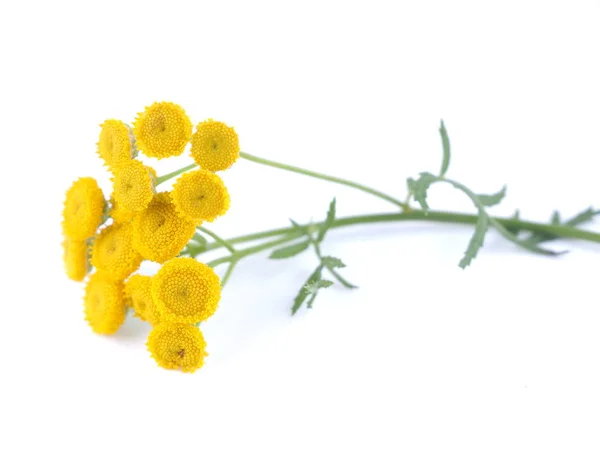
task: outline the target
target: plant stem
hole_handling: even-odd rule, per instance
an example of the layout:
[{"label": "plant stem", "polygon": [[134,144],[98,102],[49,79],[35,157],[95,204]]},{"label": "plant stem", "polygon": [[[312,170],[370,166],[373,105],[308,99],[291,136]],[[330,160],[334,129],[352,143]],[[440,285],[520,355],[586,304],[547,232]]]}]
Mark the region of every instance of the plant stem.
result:
[{"label": "plant stem", "polygon": [[189,165],[172,172],[162,176],[156,178],[155,182],[155,186],[157,186],[162,183],[179,175],[180,174],[185,172],[196,167],[196,164],[191,164]]},{"label": "plant stem", "polygon": [[[392,213],[352,216],[335,219],[332,228],[338,228],[353,225],[406,221],[421,221],[466,224],[476,224],[478,216],[474,214],[467,214],[430,210],[426,213],[420,210],[412,210],[406,213]],[[550,236],[568,238],[600,243],[600,234],[568,226],[547,224],[516,219],[495,217],[494,219],[506,227],[523,231],[541,232]],[[284,227],[266,231],[239,236],[226,240],[231,244],[240,243],[277,236],[288,235],[279,243],[283,243],[303,235],[303,233],[293,227]],[[213,250],[224,246],[216,242],[209,243],[205,251]],[[267,245],[265,250],[279,244]],[[300,225],[305,230],[309,225]],[[237,253],[241,253],[247,250],[242,250]],[[317,223],[313,225],[321,225]]]},{"label": "plant stem", "polygon": [[296,239],[302,235],[299,234],[297,235],[292,235],[288,236],[251,247],[247,248],[243,250],[238,250],[235,255],[232,255],[216,259],[206,264],[211,267],[215,267],[221,264],[229,262],[237,262],[242,258],[250,255],[256,253],[272,248]]},{"label": "plant stem", "polygon": [[227,241],[223,239],[215,233],[201,226],[198,226],[197,229],[202,232],[208,235],[221,245],[227,248],[232,254],[236,253],[236,251],[234,247]]},{"label": "plant stem", "polygon": [[227,283],[238,261],[237,259],[233,259],[235,260],[231,260],[226,272],[221,281],[221,286],[223,289]]},{"label": "plant stem", "polygon": [[240,152],[240,157],[250,161],[269,166],[305,175],[339,184],[346,185],[373,195],[385,200],[399,207],[406,212],[409,208],[407,204],[377,190],[352,181],[319,173],[309,170],[269,160],[249,154],[244,152]]}]

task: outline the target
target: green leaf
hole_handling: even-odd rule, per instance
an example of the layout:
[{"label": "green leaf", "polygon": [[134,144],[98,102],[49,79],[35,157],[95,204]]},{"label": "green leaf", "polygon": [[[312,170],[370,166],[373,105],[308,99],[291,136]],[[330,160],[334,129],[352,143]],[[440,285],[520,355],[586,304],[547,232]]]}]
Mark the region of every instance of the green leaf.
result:
[{"label": "green leaf", "polygon": [[[320,264],[316,270],[312,273],[304,284],[303,284],[294,300],[291,310],[293,316],[296,313],[305,301],[309,294],[309,292],[304,287],[321,279],[322,266]],[[314,298],[310,300],[314,302]],[[313,297],[317,295],[314,293]]]},{"label": "green leaf", "polygon": [[313,282],[309,283],[308,283],[304,286],[304,290],[305,288],[309,294],[315,294],[319,289],[323,288],[327,288],[333,285],[333,281],[325,279],[320,279]]},{"label": "green leaf", "polygon": [[538,246],[538,242],[518,239],[516,236],[511,233],[499,222],[495,219],[489,217],[490,224],[494,226],[499,232],[502,236],[519,246],[534,253],[549,256],[558,256],[567,253],[567,251],[554,251],[543,248]]},{"label": "green leaf", "polygon": [[561,224],[561,220],[559,211],[554,211],[551,218],[551,224],[554,225],[559,225]]},{"label": "green leaf", "polygon": [[574,226],[582,224],[591,221],[596,215],[600,214],[600,210],[595,210],[590,207],[585,210],[577,214],[577,215],[565,222],[565,225]]},{"label": "green leaf", "polygon": [[269,257],[271,259],[283,259],[292,257],[306,250],[310,246],[310,241],[305,241],[298,243],[285,247],[277,249],[272,252]]},{"label": "green leaf", "polygon": [[423,172],[417,180],[409,179],[407,181],[413,194],[415,199],[426,212],[429,208],[427,201],[427,191],[431,185],[435,182],[441,180],[436,176],[427,172]]},{"label": "green leaf", "polygon": [[307,303],[307,308],[312,308],[313,304],[315,300],[319,289],[322,288],[327,288],[333,285],[333,281],[321,279],[309,286],[304,287],[309,291],[311,296]]},{"label": "green leaf", "polygon": [[349,289],[355,289],[359,287],[357,286],[352,284],[346,280],[340,275],[337,272],[337,271],[332,268],[328,268],[329,271],[336,279],[339,282],[345,287]]},{"label": "green leaf", "polygon": [[347,266],[339,259],[339,258],[331,256],[323,256],[321,259],[322,264],[326,267],[330,269],[339,268],[343,268]]},{"label": "green leaf", "polygon": [[489,223],[488,216],[484,213],[481,212],[476,223],[474,233],[471,238],[467,248],[463,257],[459,263],[459,267],[464,269],[471,264],[472,260],[476,257],[479,250],[484,244],[485,235],[488,229]]},{"label": "green leaf", "polygon": [[[591,207],[582,211],[572,218],[563,223],[556,222],[556,218],[560,219],[560,216],[557,216],[558,212],[553,213],[551,221],[552,225],[560,225],[572,227],[591,221],[596,215],[600,214],[600,210],[595,210]],[[527,244],[537,244],[557,239],[559,237],[548,233],[534,232],[527,238],[523,242]]]},{"label": "green leaf", "polygon": [[336,209],[336,198],[333,198],[330,204],[328,212],[325,220],[319,229],[316,241],[318,243],[322,242],[328,229],[333,225],[335,219]]},{"label": "green leaf", "polygon": [[443,121],[442,119],[441,122],[439,131],[441,136],[442,141],[443,153],[443,157],[442,166],[440,172],[440,177],[444,177],[449,167],[451,154],[450,147],[449,137]]},{"label": "green leaf", "polygon": [[500,191],[494,194],[489,195],[481,194],[477,195],[478,198],[481,204],[488,207],[494,206],[500,203],[506,194],[506,185]]}]

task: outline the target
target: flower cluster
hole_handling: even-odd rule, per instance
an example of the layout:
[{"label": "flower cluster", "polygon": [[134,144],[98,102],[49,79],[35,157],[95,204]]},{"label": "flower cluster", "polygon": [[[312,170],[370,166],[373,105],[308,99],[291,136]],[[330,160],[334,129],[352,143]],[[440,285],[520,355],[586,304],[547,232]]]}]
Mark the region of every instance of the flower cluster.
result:
[{"label": "flower cluster", "polygon": [[[111,174],[112,192],[107,201],[95,178],[78,178],[67,191],[63,211],[62,227],[65,271],[71,280],[86,281],[84,304],[85,319],[97,334],[114,334],[124,322],[128,309],[132,309],[135,316],[153,325],[146,344],[151,355],[161,367],[191,372],[203,366],[206,344],[198,325],[216,312],[221,295],[221,281],[212,268],[191,258],[179,256],[204,220],[211,222],[226,213],[231,202],[224,182],[215,172],[229,168],[239,157],[239,143],[235,129],[211,119],[199,123],[194,132],[191,120],[181,106],[168,102],[159,102],[144,109],[130,126],[119,120],[109,119],[102,124],[96,151]],[[169,191],[157,192],[159,179],[155,170],[138,159],[138,151],[148,157],[161,159],[181,155],[188,145],[197,168],[180,176]],[[144,259],[162,264],[156,275],[148,276],[136,273]]]}]

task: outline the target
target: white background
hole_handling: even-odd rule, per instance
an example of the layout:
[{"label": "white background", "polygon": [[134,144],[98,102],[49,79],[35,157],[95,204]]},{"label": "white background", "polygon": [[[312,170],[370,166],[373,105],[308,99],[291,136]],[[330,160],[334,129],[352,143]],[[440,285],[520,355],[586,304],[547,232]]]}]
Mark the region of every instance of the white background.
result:
[{"label": "white background", "polygon": [[[105,188],[111,185],[94,151],[101,122],[110,117],[131,122],[139,110],[157,100],[181,103],[195,123],[210,117],[235,126],[246,152],[357,180],[403,199],[406,178],[424,170],[438,171],[441,152],[437,129],[441,117],[447,123],[454,152],[449,175],[480,192],[493,192],[508,184],[508,198],[493,212],[507,216],[519,207],[526,219],[546,221],[555,207],[567,216],[600,201],[598,171],[600,148],[600,5],[593,1],[494,1],[262,2],[123,2],[5,1],[0,7],[0,143],[2,155],[0,362],[0,448],[220,448],[593,449],[600,448],[600,295],[598,291],[599,245],[559,241],[551,247],[573,251],[555,260],[526,254],[491,232],[473,266],[464,271],[456,267],[471,234],[470,227],[409,223],[363,226],[331,232],[324,251],[342,258],[348,266],[342,273],[361,287],[352,293],[335,286],[321,294],[312,310],[289,316],[292,297],[317,263],[311,253],[277,263],[262,254],[240,263],[216,313],[203,327],[210,355],[204,368],[192,375],[158,369],[144,348],[149,327],[133,318],[112,338],[95,336],[82,320],[82,285],[66,280],[61,261],[60,213],[65,190],[77,176],[96,176]],[[226,237],[286,225],[288,218],[321,220],[333,195],[337,197],[339,216],[395,210],[389,204],[350,189],[241,161],[224,175],[232,198],[231,210],[211,228]],[[438,185],[430,193],[432,208],[473,210],[456,190]],[[183,158],[154,165],[161,174],[188,162]]]}]

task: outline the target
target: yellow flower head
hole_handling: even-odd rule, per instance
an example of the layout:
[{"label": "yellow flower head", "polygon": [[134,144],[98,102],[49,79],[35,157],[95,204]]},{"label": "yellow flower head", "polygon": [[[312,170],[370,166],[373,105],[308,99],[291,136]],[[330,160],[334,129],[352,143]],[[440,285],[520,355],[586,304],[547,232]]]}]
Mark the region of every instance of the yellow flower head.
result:
[{"label": "yellow flower head", "polygon": [[192,123],[182,107],[176,104],[168,102],[158,102],[146,108],[144,112],[139,113],[134,124],[133,130],[136,140],[136,145],[146,156],[162,158],[181,155],[192,134]]},{"label": "yellow flower head", "polygon": [[140,266],[142,259],[141,255],[133,248],[132,237],[132,223],[115,224],[116,223],[104,228],[95,239],[92,248],[92,255],[91,259],[92,265],[114,279],[119,280],[123,280],[132,273]]},{"label": "yellow flower head", "polygon": [[192,138],[191,154],[196,163],[202,168],[213,172],[228,169],[238,159],[240,151],[238,136],[234,129],[221,122],[210,120],[199,123]]},{"label": "yellow flower head", "polygon": [[102,192],[95,179],[89,177],[81,178],[74,182],[67,192],[63,212],[63,232],[69,238],[82,241],[93,236],[101,223],[106,203]]},{"label": "yellow flower head", "polygon": [[191,258],[182,257],[170,260],[162,266],[152,280],[152,296],[157,308],[161,314],[161,318],[166,321],[191,324],[203,321],[213,315],[217,308],[221,294],[220,280],[212,268]]},{"label": "yellow flower head", "polygon": [[152,357],[155,359],[159,366],[168,369],[180,369],[184,372],[193,372],[202,367],[204,363],[204,358],[209,354],[205,352],[206,343],[200,330],[195,326],[183,324],[171,323],[161,323],[153,328],[148,336],[147,347]]},{"label": "yellow flower head", "polygon": [[62,245],[64,250],[63,257],[65,268],[67,275],[71,280],[78,281],[82,281],[89,271],[88,254],[88,246],[86,241],[80,241],[65,237]]},{"label": "yellow flower head", "polygon": [[206,221],[212,221],[219,216],[224,215],[230,205],[230,198],[227,190],[221,178],[217,175],[207,170],[202,169],[183,174],[175,183],[171,195],[174,204],[177,210],[181,215],[197,222]]},{"label": "yellow flower head", "polygon": [[99,141],[97,145],[99,155],[104,161],[111,171],[113,171],[123,164],[131,160],[133,151],[132,140],[133,142],[133,136],[130,130],[126,124],[119,120],[110,119],[100,125],[101,129]]},{"label": "yellow flower head", "polygon": [[146,209],[138,214],[133,220],[133,244],[143,258],[156,262],[161,263],[178,256],[195,233],[196,223],[178,215],[168,192],[157,193]]},{"label": "yellow flower head", "polygon": [[126,223],[130,222],[135,217],[136,213],[125,208],[118,203],[114,198],[114,196],[111,196],[110,201],[111,207],[109,211],[109,216],[113,219],[114,223]]},{"label": "yellow flower head", "polygon": [[138,160],[131,160],[120,167],[113,179],[113,195],[116,201],[124,208],[131,211],[138,212],[144,209],[152,199],[154,194],[154,180],[153,171]]},{"label": "yellow flower head", "polygon": [[153,325],[159,324],[160,316],[152,299],[151,292],[151,281],[152,277],[136,274],[129,278],[125,284],[125,299],[126,303],[134,308],[135,315]]},{"label": "yellow flower head", "polygon": [[86,286],[84,300],[85,319],[94,331],[101,334],[111,334],[115,333],[124,321],[126,309],[123,294],[123,283],[120,281],[115,281],[108,277],[103,272],[95,272],[90,278]]}]

